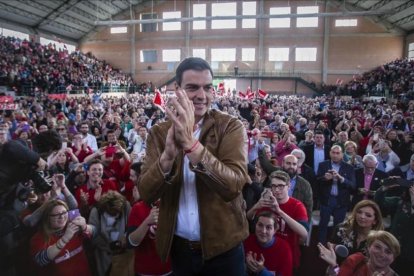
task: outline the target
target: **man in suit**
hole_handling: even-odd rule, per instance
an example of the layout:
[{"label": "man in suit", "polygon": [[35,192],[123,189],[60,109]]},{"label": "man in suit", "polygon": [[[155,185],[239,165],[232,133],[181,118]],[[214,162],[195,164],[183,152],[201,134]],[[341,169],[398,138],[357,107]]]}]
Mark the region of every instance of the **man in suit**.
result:
[{"label": "man in suit", "polygon": [[342,148],[338,145],[333,145],[330,151],[330,156],[331,160],[327,160],[319,164],[317,177],[320,182],[319,196],[320,206],[319,242],[326,244],[328,225],[331,215],[334,217],[334,226],[342,222],[350,205],[350,194],[355,188],[355,173],[353,167],[343,161],[343,153]]},{"label": "man in suit", "polygon": [[305,163],[306,164],[314,169],[315,174],[317,174],[320,162],[322,162],[330,159],[329,152],[330,148],[329,146],[325,144],[325,138],[324,133],[320,130],[316,130],[314,136],[314,143],[313,145],[309,145],[304,147],[303,150],[306,156]]},{"label": "man in suit", "polygon": [[388,174],[376,169],[378,162],[375,156],[371,154],[367,154],[362,158],[363,168],[359,168],[355,170],[356,184],[356,188],[353,193],[352,206],[355,206],[355,204],[364,199],[369,199],[373,200],[374,195],[376,190],[381,186],[381,180],[387,178]]}]

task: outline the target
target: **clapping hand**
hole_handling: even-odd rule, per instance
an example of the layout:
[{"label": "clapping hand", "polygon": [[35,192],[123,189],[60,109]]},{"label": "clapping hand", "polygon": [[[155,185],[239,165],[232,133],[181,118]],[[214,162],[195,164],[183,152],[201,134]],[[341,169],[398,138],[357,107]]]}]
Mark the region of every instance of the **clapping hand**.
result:
[{"label": "clapping hand", "polygon": [[264,264],[265,260],[263,254],[260,254],[260,258],[258,259],[257,253],[252,253],[250,250],[247,254],[246,259],[246,263],[249,270],[254,273],[260,273],[264,268]]},{"label": "clapping hand", "polygon": [[334,248],[334,244],[330,243],[326,244],[328,245],[328,248],[323,245],[322,243],[318,243],[318,245],[317,246],[320,252],[320,258],[324,260],[326,262],[333,267],[334,265],[335,267],[337,263],[336,260],[336,256]]}]

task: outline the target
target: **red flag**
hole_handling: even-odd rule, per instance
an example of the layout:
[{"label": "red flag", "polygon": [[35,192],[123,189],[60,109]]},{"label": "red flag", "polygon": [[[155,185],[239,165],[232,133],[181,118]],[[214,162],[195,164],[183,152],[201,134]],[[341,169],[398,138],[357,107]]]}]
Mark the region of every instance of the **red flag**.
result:
[{"label": "red flag", "polygon": [[238,91],[238,96],[242,99],[247,99],[245,94],[241,91]]},{"label": "red flag", "polygon": [[248,93],[247,91],[246,97],[249,101],[250,100],[254,99],[255,93],[251,91],[249,91]]},{"label": "red flag", "polygon": [[217,91],[218,90],[222,95],[225,90],[224,86],[224,82],[220,82],[218,85]]},{"label": "red flag", "polygon": [[157,88],[155,91],[155,95],[153,99],[153,101],[154,105],[155,105],[160,108],[162,112],[165,112],[165,102],[159,90]]},{"label": "red flag", "polygon": [[258,92],[257,93],[259,98],[264,99],[266,99],[268,96],[268,92],[267,94],[264,90],[258,89]]}]

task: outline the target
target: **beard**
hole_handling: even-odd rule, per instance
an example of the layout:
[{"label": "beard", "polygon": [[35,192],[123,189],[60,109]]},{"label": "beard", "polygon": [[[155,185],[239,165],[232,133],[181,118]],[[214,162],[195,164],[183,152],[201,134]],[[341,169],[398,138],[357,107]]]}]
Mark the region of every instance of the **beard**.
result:
[{"label": "beard", "polygon": [[297,172],[296,170],[294,171],[291,169],[287,169],[289,170],[284,169],[285,172],[288,173],[288,174],[291,179],[297,176]]}]

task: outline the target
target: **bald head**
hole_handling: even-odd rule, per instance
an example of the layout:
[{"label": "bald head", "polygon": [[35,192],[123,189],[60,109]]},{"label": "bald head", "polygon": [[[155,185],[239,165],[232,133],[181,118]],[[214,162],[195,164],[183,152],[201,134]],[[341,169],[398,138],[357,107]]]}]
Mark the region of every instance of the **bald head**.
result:
[{"label": "bald head", "polygon": [[283,170],[288,173],[291,178],[295,176],[297,173],[298,164],[298,160],[297,157],[291,154],[287,155],[286,155],[283,160],[282,165]]}]

